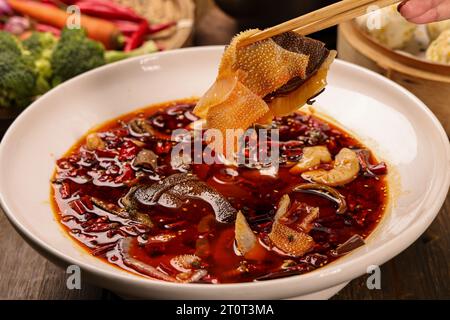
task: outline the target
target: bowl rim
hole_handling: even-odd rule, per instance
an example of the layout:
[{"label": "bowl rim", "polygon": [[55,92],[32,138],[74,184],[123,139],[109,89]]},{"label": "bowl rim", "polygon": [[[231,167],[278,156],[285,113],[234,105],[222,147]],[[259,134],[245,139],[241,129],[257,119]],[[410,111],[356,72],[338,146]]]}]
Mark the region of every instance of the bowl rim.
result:
[{"label": "bowl rim", "polygon": [[[174,290],[180,289],[205,291],[204,290],[216,291],[248,288],[259,289],[270,288],[274,286],[282,286],[291,283],[307,282],[311,285],[313,280],[326,279],[320,283],[314,285],[314,290],[317,291],[343,283],[366,273],[367,265],[380,265],[398,254],[414,242],[428,227],[437,215],[445,200],[450,184],[450,170],[447,170],[447,174],[441,176],[440,184],[431,186],[424,198],[423,205],[427,200],[430,205],[409,227],[389,241],[363,255],[339,263],[338,261],[329,265],[304,274],[266,281],[218,284],[180,284],[150,279],[139,275],[134,275],[124,271],[119,272],[111,270],[99,269],[79,258],[71,257],[53,247],[45,241],[36,236],[21,223],[15,216],[2,192],[4,186],[0,177],[0,204],[8,220],[23,238],[42,254],[66,265],[74,264],[79,266],[83,271],[100,278],[112,278],[144,287],[161,287]],[[3,137],[0,144],[0,162],[5,155],[4,145],[11,142],[15,135],[16,127],[27,118],[29,114],[57,91],[63,90],[68,86],[90,76],[94,73],[99,73],[123,65],[136,63],[147,56],[124,60],[89,71],[66,82],[51,90],[37,101],[32,103],[12,124]],[[368,77],[372,77],[391,86],[410,99],[429,117],[440,138],[440,145],[445,147],[446,161],[450,168],[450,144],[442,126],[435,116],[424,103],[410,92],[396,83],[374,72],[359,66],[337,59],[335,63],[340,64],[352,71],[359,72]],[[162,56],[181,55],[186,52],[198,52],[223,50],[224,46],[204,46],[179,49],[148,55],[149,56]],[[328,269],[326,273],[320,273],[324,268]]]}]

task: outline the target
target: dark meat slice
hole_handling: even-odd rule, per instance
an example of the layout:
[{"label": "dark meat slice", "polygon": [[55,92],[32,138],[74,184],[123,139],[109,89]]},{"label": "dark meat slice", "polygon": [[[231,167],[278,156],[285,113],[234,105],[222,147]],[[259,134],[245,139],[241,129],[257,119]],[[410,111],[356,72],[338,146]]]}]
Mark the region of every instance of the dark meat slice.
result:
[{"label": "dark meat slice", "polygon": [[216,221],[229,223],[234,221],[237,213],[236,209],[232,207],[228,200],[214,189],[199,179],[195,175],[188,173],[181,173],[179,174],[174,174],[166,178],[159,182],[148,185],[139,186],[129,192],[122,203],[136,203],[146,206],[152,206],[157,204],[172,207],[180,207],[185,199],[189,198],[202,200],[206,202],[211,206],[215,213]]},{"label": "dark meat slice", "polygon": [[287,50],[309,56],[309,60],[306,69],[306,77],[303,78],[298,76],[291,79],[284,85],[272,93],[265,96],[263,100],[269,101],[278,96],[288,94],[298,88],[316,73],[330,53],[323,42],[302,36],[294,32],[287,32],[273,37],[274,42],[283,48]]}]

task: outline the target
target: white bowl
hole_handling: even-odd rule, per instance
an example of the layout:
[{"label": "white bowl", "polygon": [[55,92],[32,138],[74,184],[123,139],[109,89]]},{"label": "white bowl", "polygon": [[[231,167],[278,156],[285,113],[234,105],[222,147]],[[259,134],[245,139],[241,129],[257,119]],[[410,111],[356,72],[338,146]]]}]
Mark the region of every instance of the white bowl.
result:
[{"label": "white bowl", "polygon": [[338,60],[332,65],[327,90],[318,100],[319,109],[334,118],[370,146],[379,156],[390,164],[390,177],[393,187],[391,206],[383,220],[368,240],[367,245],[327,266],[307,274],[263,282],[213,285],[201,284],[176,284],[151,280],[125,272],[90,255],[69,238],[56,221],[49,203],[50,178],[53,172],[55,159],[63,155],[74,142],[90,128],[114,117],[153,103],[201,95],[214,80],[223,47],[205,47],[177,50],[124,61],[89,72],[59,86],[35,102],[17,118],[4,137],[0,147],[0,200],[7,217],[22,236],[37,250],[55,263],[64,266],[75,264],[81,266],[83,279],[127,296],[147,298],[237,299],[304,298],[329,298],[349,281],[364,274],[370,265],[380,265],[398,254],[416,240],[432,222],[442,205],[449,187],[450,175],[450,149],[447,137],[439,122],[426,106],[409,92],[385,78],[359,67]]}]

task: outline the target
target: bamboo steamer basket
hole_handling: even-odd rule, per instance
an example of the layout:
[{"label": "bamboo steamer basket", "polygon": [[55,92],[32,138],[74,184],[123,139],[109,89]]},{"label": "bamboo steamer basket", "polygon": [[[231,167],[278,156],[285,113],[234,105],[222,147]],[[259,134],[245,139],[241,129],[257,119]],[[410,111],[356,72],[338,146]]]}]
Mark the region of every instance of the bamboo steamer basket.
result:
[{"label": "bamboo steamer basket", "polygon": [[339,58],[354,63],[372,70],[385,76],[409,90],[424,102],[428,106],[441,122],[448,136],[450,133],[450,66],[436,63],[432,63],[419,58],[396,52],[380,44],[373,40],[361,30],[354,21],[341,24],[338,29],[338,48]]},{"label": "bamboo steamer basket", "polygon": [[154,35],[152,38],[158,45],[165,50],[173,49],[191,45],[193,28],[195,15],[195,5],[194,0],[112,0],[115,2],[132,8],[139,14],[145,17],[152,23],[162,23],[174,21],[177,21],[177,26],[165,30]]}]

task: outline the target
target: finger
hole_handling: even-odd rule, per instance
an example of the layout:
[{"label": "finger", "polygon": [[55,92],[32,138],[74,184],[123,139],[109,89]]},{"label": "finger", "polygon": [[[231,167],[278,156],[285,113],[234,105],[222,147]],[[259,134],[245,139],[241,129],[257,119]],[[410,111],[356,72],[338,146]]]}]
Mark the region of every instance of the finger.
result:
[{"label": "finger", "polygon": [[411,18],[407,18],[408,21],[417,24],[424,24],[432,22],[437,21],[439,16],[438,12],[436,8],[434,8],[417,17]]},{"label": "finger", "polygon": [[433,0],[410,0],[404,2],[399,6],[399,10],[402,15],[407,19],[410,19],[422,16],[432,9],[437,6],[439,1]]},{"label": "finger", "polygon": [[450,3],[445,1],[442,1],[438,6],[429,10],[423,14],[419,16],[412,18],[407,19],[411,22],[418,24],[424,24],[447,19],[450,17]]}]

